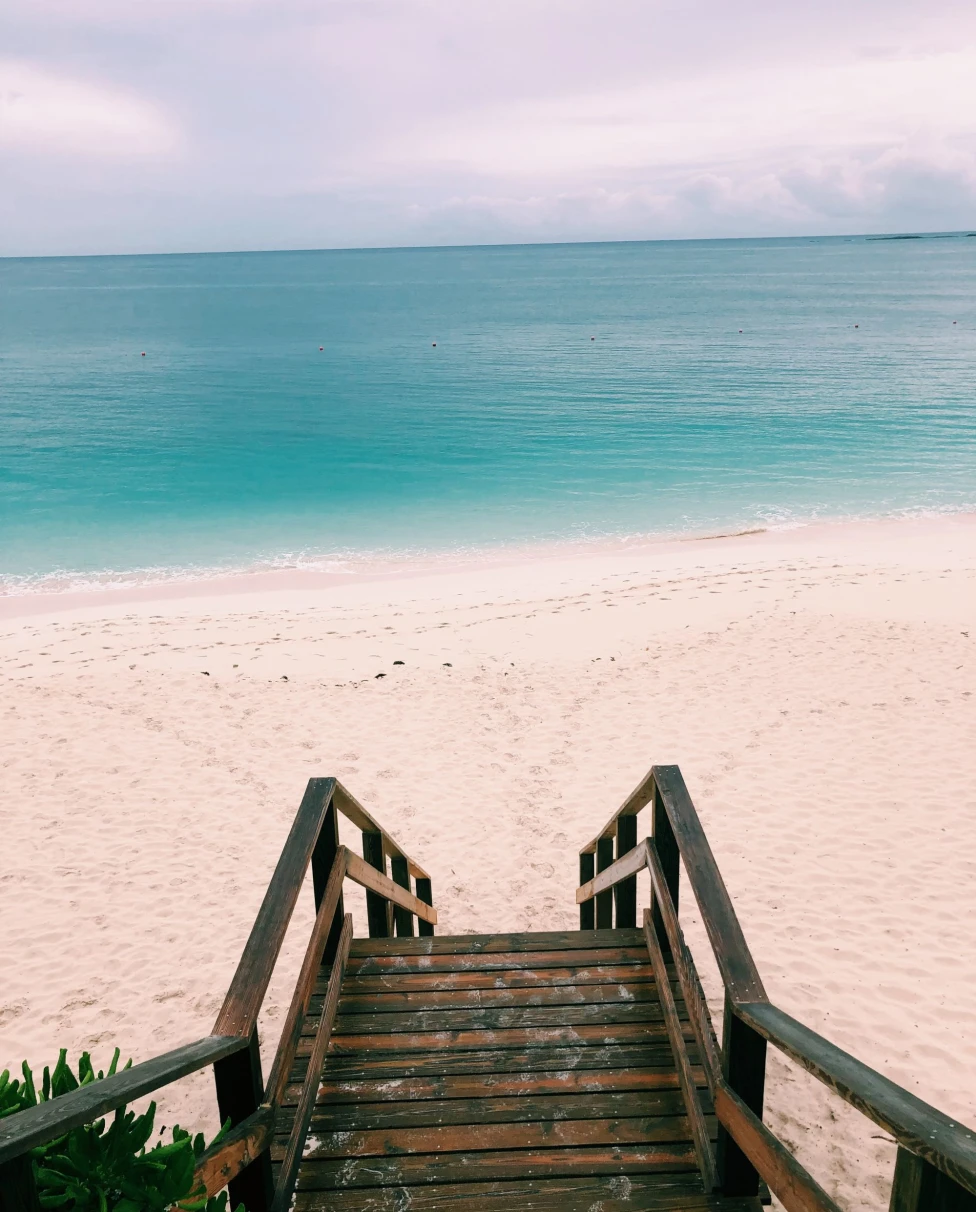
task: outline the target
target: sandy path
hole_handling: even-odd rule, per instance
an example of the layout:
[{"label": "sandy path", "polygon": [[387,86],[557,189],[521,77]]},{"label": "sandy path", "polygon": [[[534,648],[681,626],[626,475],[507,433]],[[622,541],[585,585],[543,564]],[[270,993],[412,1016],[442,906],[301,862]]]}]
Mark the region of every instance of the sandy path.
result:
[{"label": "sandy path", "polygon": [[[4,833],[0,893],[0,1065],[55,1058],[58,1045],[145,1057],[208,1032],[309,775],[336,773],[432,873],[443,932],[573,927],[576,853],[654,760],[681,764],[771,995],[783,1007],[944,1110],[975,1123],[976,1055],[972,936],[976,907],[976,524],[963,521],[835,528],[605,553],[569,554],[476,570],[322,586],[299,578],[290,588],[192,596],[102,595],[53,615],[8,598],[0,616],[0,805]],[[828,1096],[816,1082],[772,1060],[768,1118],[846,1208],[885,1208],[894,1152],[881,1132]],[[202,1125],[212,1117],[212,1079],[204,1073],[166,1094],[167,1119]],[[294,930],[262,1023],[266,1055],[272,1052],[303,938]],[[692,945],[704,961],[703,936],[687,914]],[[711,966],[701,962],[710,994],[718,992]]]}]

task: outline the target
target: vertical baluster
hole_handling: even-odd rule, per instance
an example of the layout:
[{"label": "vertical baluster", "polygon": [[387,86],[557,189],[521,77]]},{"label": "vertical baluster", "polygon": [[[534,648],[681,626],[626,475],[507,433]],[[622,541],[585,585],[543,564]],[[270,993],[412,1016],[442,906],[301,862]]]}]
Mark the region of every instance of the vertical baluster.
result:
[{"label": "vertical baluster", "polygon": [[[390,902],[379,894],[366,890],[366,896],[369,937],[392,937],[392,915]],[[381,833],[363,831],[363,856],[367,862],[385,875],[386,865]]]},{"label": "vertical baluster", "polygon": [[[680,853],[673,829],[660,793],[655,786],[653,798],[652,827],[653,838],[667,887],[676,913],[679,905]],[[670,941],[658,906],[652,897],[654,927],[665,961],[669,960],[671,955]]]},{"label": "vertical baluster", "polygon": [[[616,923],[617,928],[632,928],[637,926],[637,879],[636,875],[620,882],[614,889],[615,897]],[[637,845],[637,816],[633,814],[618,816],[617,823],[617,834],[616,857],[621,858]]]},{"label": "vertical baluster", "polygon": [[[613,927],[613,889],[596,894],[596,929],[608,929]],[[598,873],[611,866],[614,860],[614,838],[611,836],[598,839],[596,853],[596,869]]]},{"label": "vertical baluster", "polygon": [[[391,876],[394,882],[411,892],[411,881],[408,862],[406,858],[398,856],[391,858]],[[402,937],[414,935],[413,915],[410,911],[401,907],[394,905],[393,910],[396,935]]]},{"label": "vertical baluster", "polygon": [[[333,800],[328,807],[311,859],[315,905],[317,912],[321,904],[339,845],[338,822],[338,814]],[[344,918],[344,905],[343,898],[340,894],[334,919],[323,952],[322,963],[330,967],[337,951]]]},{"label": "vertical baluster", "polygon": [[889,1212],[974,1212],[976,1208],[976,1196],[960,1186],[926,1160],[899,1146],[897,1154],[889,1208]]},{"label": "vertical baluster", "polygon": [[[432,905],[432,884],[429,878],[417,877],[415,884],[415,895],[426,904]],[[418,936],[434,936],[434,925],[422,919],[418,919]]]},{"label": "vertical baluster", "polygon": [[[581,852],[579,856],[579,885],[583,885],[593,878],[595,871],[595,856],[593,852]],[[580,915],[580,930],[586,930],[595,929],[595,903],[593,898],[581,903],[579,907]]]},{"label": "vertical baluster", "polygon": [[32,1159],[29,1153],[0,1165],[0,1212],[40,1212],[40,1205],[34,1175]]},{"label": "vertical baluster", "polygon": [[[728,1083],[760,1120],[763,1112],[766,1052],[766,1040],[736,1016],[730,999],[726,995],[722,1044],[723,1075]],[[759,1190],[759,1176],[754,1167],[727,1131],[720,1124],[717,1148],[717,1170],[721,1188],[726,1196],[756,1196]]]},{"label": "vertical baluster", "polygon": [[[229,1118],[232,1126],[236,1126],[254,1112],[262,1102],[264,1090],[257,1027],[251,1033],[248,1047],[215,1063],[214,1069],[219,1115],[222,1124]],[[247,1212],[269,1212],[273,1198],[273,1179],[270,1150],[266,1150],[229,1183],[229,1207],[235,1208],[242,1202]]]}]

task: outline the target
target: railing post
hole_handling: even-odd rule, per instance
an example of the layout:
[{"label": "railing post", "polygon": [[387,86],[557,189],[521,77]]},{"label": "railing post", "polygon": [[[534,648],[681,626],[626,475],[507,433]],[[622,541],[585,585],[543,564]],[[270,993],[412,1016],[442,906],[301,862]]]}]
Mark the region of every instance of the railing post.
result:
[{"label": "railing post", "polygon": [[[379,894],[366,890],[366,896],[369,937],[392,937],[392,915],[390,902]],[[363,831],[363,857],[372,866],[385,875],[386,865],[381,833]]]},{"label": "railing post", "polygon": [[[722,1047],[723,1076],[728,1084],[758,1118],[762,1119],[764,1096],[766,1050],[766,1040],[735,1015],[731,1000],[727,994],[725,1002]],[[726,1196],[757,1196],[759,1189],[759,1175],[751,1163],[723,1126],[719,1125],[717,1152],[717,1169],[720,1186]]]},{"label": "railing post", "polygon": [[[391,858],[391,876],[394,882],[408,891],[411,891],[411,881],[408,862],[406,858],[398,856]],[[396,936],[414,936],[413,915],[410,911],[395,905],[393,909]]]},{"label": "railing post", "polygon": [[924,1159],[899,1146],[897,1154],[889,1208],[889,1212],[972,1212],[976,1207],[976,1195],[961,1187],[946,1175]]},{"label": "railing post", "polygon": [[15,1158],[0,1166],[0,1212],[40,1212],[40,1205],[34,1175],[32,1159],[29,1153]]},{"label": "railing post", "polygon": [[[415,895],[426,904],[433,905],[432,894],[432,884],[429,878],[418,877],[415,882]],[[434,925],[422,919],[418,919],[418,936],[434,936]]]},{"label": "railing post", "polygon": [[[596,897],[596,929],[610,929],[613,925],[613,889],[598,893]],[[596,853],[596,872],[600,872],[611,866],[614,860],[614,840],[612,836],[598,839]]]},{"label": "railing post", "polygon": [[[632,928],[637,926],[637,876],[631,876],[620,882],[615,888],[615,915],[617,928]],[[632,814],[618,816],[617,827],[616,858],[620,859],[637,845],[637,816]]]},{"label": "railing post", "polygon": [[[229,1117],[232,1128],[248,1117],[261,1105],[264,1090],[257,1030],[256,1026],[251,1032],[248,1047],[215,1062],[214,1069],[219,1114],[222,1125]],[[274,1189],[270,1149],[266,1149],[229,1183],[229,1205],[232,1209],[243,1203],[247,1212],[268,1212],[273,1201]]]},{"label": "railing post", "polygon": [[[333,800],[329,805],[311,859],[316,913],[320,907],[339,845],[338,822],[338,814]],[[335,914],[323,952],[322,963],[329,966],[333,963],[341,934],[344,917],[344,902],[340,894]]]},{"label": "railing post", "polygon": [[[655,785],[653,799],[652,834],[666,884],[676,913],[678,909],[679,899],[680,852],[669,817],[659,790]],[[669,939],[660,910],[654,898],[652,898],[654,927],[663,956],[666,961],[671,957],[671,948]]]},{"label": "railing post", "polygon": [[[595,871],[595,855],[591,852],[584,852],[579,854],[579,886],[583,885],[593,878]],[[592,898],[581,903],[579,907],[580,917],[580,930],[591,930],[595,928],[595,906],[594,899]]]}]

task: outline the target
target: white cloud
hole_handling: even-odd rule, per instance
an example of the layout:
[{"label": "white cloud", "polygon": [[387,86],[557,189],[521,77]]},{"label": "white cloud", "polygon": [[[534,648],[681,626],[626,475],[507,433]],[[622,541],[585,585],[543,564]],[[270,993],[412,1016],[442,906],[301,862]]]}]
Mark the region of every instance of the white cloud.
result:
[{"label": "white cloud", "polygon": [[0,146],[41,155],[52,152],[88,158],[144,157],[171,153],[179,143],[177,127],[155,106],[126,92],[59,75],[22,61],[0,60]]}]

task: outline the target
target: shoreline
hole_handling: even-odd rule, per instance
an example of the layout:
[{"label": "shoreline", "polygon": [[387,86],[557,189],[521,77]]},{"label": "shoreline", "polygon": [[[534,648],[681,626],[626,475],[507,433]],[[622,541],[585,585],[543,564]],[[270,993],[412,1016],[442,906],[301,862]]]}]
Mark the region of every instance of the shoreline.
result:
[{"label": "shoreline", "polygon": [[[819,546],[840,552],[872,540],[885,552],[904,535],[944,534],[947,528],[976,533],[976,513],[963,512],[890,518],[841,519],[784,526],[769,526],[717,533],[568,540],[549,543],[500,545],[410,557],[364,557],[361,566],[344,570],[292,567],[209,573],[182,578],[177,576],[140,584],[107,583],[98,587],[64,588],[0,594],[0,620],[105,607],[113,611],[124,606],[144,606],[150,603],[257,595],[314,594],[347,587],[413,579],[439,578],[535,565],[622,558],[659,559],[665,565],[685,562],[699,550],[718,551],[728,559],[749,558],[751,548],[776,553],[794,547],[803,550]],[[325,562],[338,563],[339,557],[322,557]]]}]

